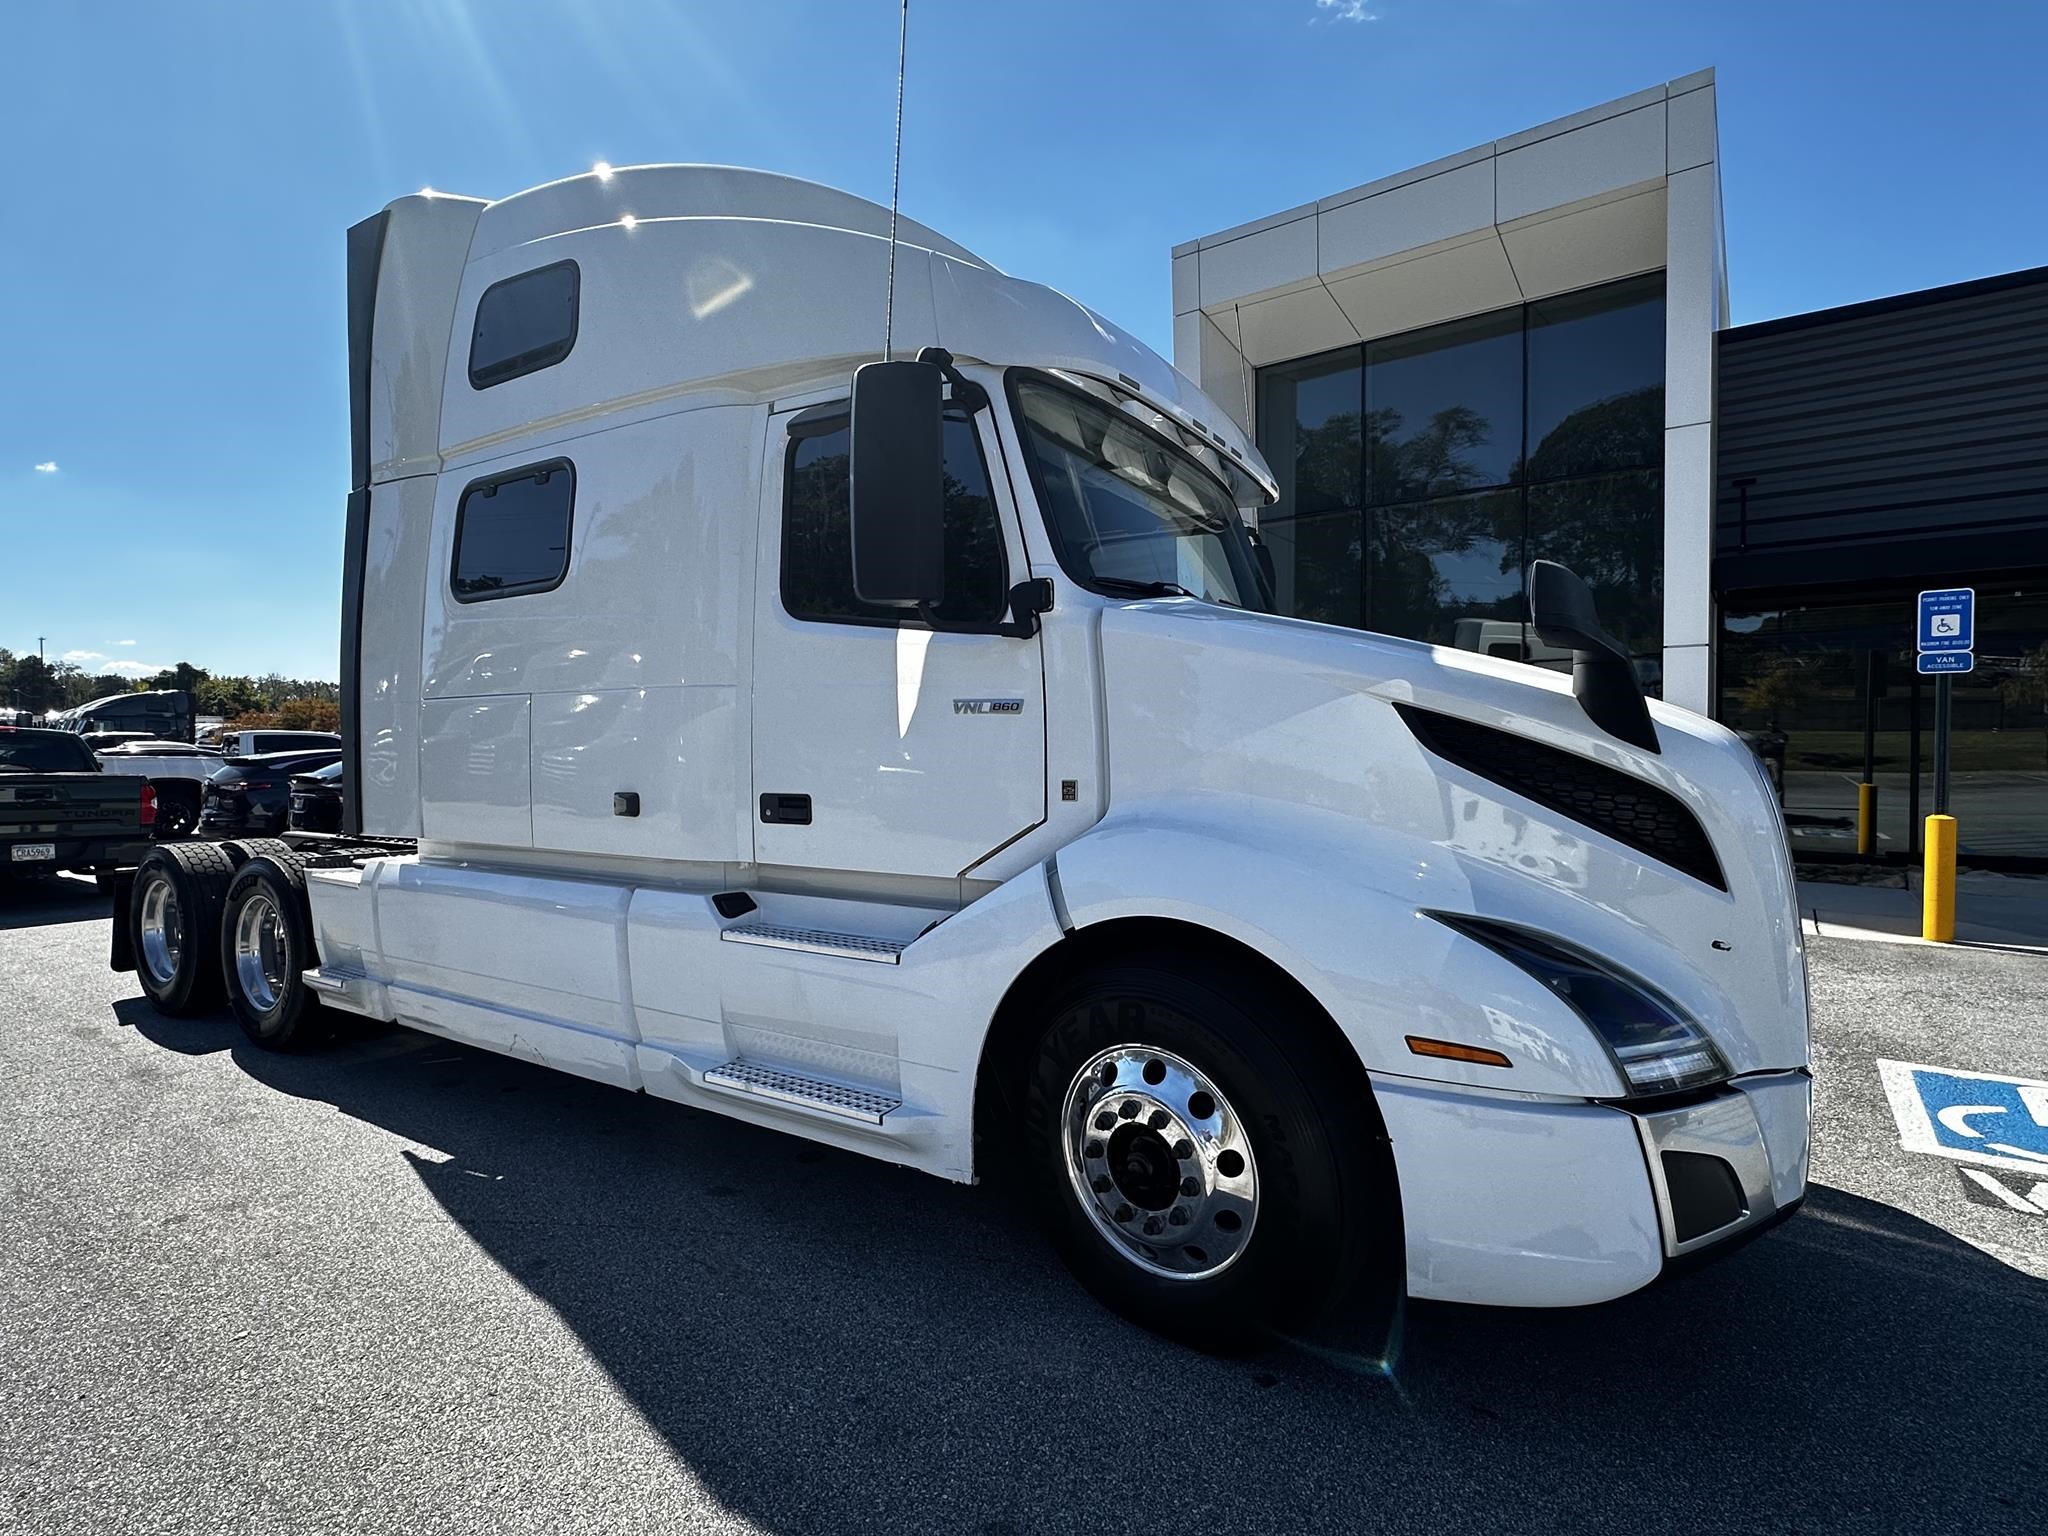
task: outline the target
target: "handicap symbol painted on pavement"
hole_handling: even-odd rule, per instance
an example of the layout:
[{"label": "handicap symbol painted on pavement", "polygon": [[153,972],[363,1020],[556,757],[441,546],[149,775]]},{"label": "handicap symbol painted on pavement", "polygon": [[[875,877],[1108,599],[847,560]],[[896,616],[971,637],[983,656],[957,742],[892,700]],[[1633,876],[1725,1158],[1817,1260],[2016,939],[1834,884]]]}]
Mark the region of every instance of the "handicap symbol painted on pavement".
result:
[{"label": "handicap symbol painted on pavement", "polygon": [[2048,1082],[1880,1059],[1877,1065],[1905,1150],[2032,1174],[2048,1180]]}]

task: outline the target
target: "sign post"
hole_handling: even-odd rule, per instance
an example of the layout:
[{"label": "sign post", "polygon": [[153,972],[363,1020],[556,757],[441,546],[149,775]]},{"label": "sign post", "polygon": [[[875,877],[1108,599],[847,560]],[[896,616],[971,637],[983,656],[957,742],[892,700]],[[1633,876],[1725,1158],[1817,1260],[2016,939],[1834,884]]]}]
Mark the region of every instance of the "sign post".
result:
[{"label": "sign post", "polygon": [[1945,942],[1953,939],[1954,927],[1954,866],[1957,826],[1949,813],[1953,675],[1974,669],[1974,589],[1961,588],[1922,591],[1917,601],[1917,671],[1936,676],[1934,811],[1926,825],[1923,895],[1923,938]]}]

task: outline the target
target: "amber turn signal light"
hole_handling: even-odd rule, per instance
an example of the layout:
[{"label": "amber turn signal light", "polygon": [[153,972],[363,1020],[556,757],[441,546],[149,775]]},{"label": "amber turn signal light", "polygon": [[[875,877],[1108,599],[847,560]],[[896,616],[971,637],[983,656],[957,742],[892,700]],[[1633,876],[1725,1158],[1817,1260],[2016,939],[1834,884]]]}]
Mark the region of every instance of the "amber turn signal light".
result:
[{"label": "amber turn signal light", "polygon": [[1424,1037],[1407,1036],[1406,1042],[1411,1052],[1419,1055],[1505,1068],[1513,1066],[1510,1059],[1504,1054],[1494,1050]]}]

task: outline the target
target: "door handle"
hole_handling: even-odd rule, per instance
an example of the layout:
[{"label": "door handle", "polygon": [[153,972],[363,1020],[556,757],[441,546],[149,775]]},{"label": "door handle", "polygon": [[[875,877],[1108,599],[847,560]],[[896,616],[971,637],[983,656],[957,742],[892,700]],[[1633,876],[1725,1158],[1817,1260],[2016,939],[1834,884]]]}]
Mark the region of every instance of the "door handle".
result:
[{"label": "door handle", "polygon": [[760,796],[760,818],[763,823],[799,825],[809,825],[812,821],[812,799],[808,794],[767,793]]}]

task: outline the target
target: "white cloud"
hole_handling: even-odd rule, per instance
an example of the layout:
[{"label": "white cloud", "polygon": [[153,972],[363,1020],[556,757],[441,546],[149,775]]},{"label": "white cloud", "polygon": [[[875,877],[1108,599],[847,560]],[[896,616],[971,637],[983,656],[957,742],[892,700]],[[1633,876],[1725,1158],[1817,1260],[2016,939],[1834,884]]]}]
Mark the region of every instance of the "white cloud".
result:
[{"label": "white cloud", "polygon": [[[76,649],[63,653],[59,660],[75,664],[91,674],[110,673],[131,677],[151,676],[166,669],[162,665],[129,660],[116,660],[99,651]],[[121,641],[114,644],[133,645],[134,641]]]},{"label": "white cloud", "polygon": [[56,461],[51,460],[37,463],[34,468],[37,473],[44,474],[58,474],[59,467]]},{"label": "white cloud", "polygon": [[1368,9],[1368,0],[1315,0],[1316,6],[1322,16],[1310,20],[1324,19],[1358,23],[1378,20],[1377,14]]},{"label": "white cloud", "polygon": [[122,639],[110,643],[117,646],[124,647],[131,647],[136,645],[137,641],[133,639]]}]

